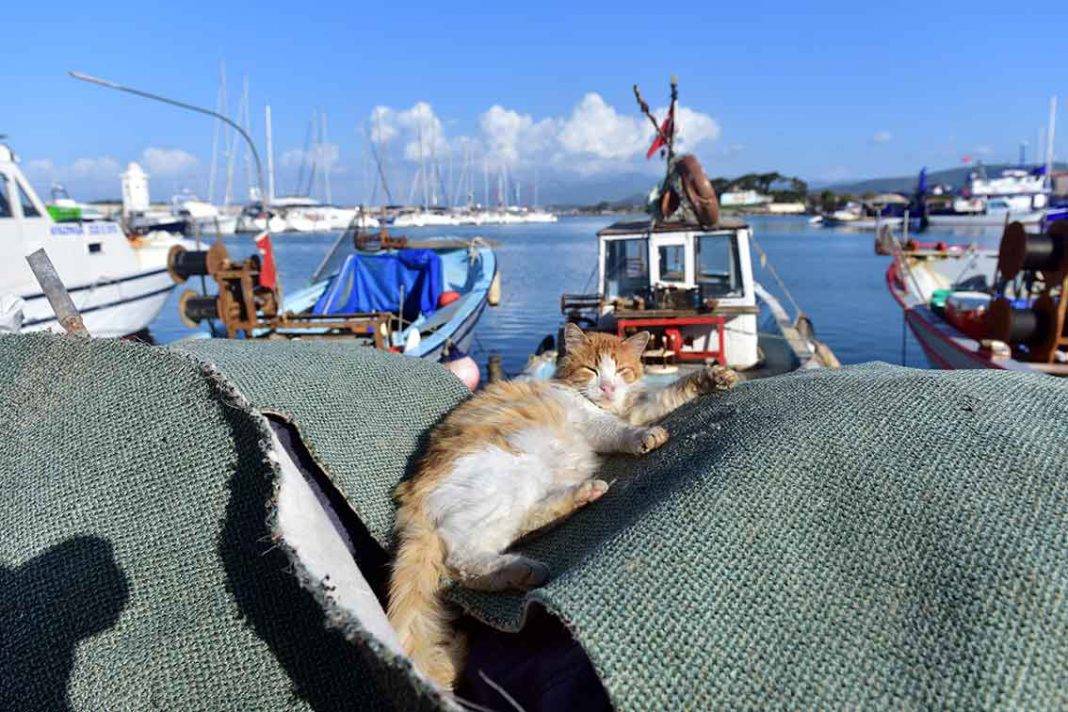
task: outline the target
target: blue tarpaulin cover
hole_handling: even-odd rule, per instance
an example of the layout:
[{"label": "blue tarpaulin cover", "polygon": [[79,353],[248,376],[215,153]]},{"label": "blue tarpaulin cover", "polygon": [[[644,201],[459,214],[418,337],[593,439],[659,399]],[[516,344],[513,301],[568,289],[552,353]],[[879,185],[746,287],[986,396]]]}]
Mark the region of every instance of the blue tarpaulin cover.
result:
[{"label": "blue tarpaulin cover", "polygon": [[404,301],[403,316],[408,322],[416,319],[420,314],[429,315],[436,310],[444,282],[441,259],[434,251],[425,249],[407,249],[392,253],[376,255],[354,254],[347,258],[338,273],[313,308],[313,314],[325,314],[388,311],[397,312],[403,286]]}]

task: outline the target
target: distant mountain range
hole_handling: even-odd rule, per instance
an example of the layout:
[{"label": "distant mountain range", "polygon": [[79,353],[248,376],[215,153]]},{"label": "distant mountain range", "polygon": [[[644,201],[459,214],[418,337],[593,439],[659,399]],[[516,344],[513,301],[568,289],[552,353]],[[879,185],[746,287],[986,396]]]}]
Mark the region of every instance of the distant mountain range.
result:
[{"label": "distant mountain range", "polygon": [[[919,172],[913,175],[896,177],[876,178],[859,181],[838,183],[810,189],[810,191],[829,190],[839,194],[847,194],[859,195],[870,192],[875,193],[895,192],[908,194],[915,190]],[[970,174],[978,169],[978,165],[962,166],[963,167],[927,172],[927,183],[929,187],[936,185],[948,185],[955,189],[960,189],[968,182]],[[988,176],[995,177],[1004,170],[1019,167],[1014,164],[984,164],[983,166]],[[1055,163],[1055,170],[1065,169],[1068,165],[1064,163]]]}]

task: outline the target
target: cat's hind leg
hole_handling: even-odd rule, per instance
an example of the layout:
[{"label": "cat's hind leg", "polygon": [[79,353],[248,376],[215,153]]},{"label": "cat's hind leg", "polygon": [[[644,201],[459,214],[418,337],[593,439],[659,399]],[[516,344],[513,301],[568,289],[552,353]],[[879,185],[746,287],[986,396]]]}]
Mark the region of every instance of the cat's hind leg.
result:
[{"label": "cat's hind leg", "polygon": [[464,587],[484,591],[525,590],[541,585],[548,579],[549,571],[545,564],[521,555],[509,553],[504,554],[488,551],[458,551],[449,553],[446,563],[450,571]]},{"label": "cat's hind leg", "polygon": [[608,482],[597,479],[590,479],[574,485],[552,492],[537,503],[524,517],[517,538],[542,528],[566,517],[578,509],[600,498],[609,488]]}]

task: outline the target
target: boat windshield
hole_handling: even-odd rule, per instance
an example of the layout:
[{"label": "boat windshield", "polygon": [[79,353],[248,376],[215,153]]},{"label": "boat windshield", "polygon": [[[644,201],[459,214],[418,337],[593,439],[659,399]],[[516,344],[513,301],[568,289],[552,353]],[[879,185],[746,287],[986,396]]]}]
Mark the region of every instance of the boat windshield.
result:
[{"label": "boat windshield", "polygon": [[677,245],[663,245],[658,248],[659,257],[660,281],[684,282],[686,278],[685,259],[686,247],[682,244]]},{"label": "boat windshield", "polygon": [[604,294],[608,297],[629,296],[647,289],[649,285],[648,243],[645,238],[610,240],[605,242]]},{"label": "boat windshield", "polygon": [[697,237],[697,281],[701,290],[702,297],[722,298],[727,297],[738,297],[743,295],[740,265],[736,241],[733,235],[722,234],[720,235],[705,235]]},{"label": "boat windshield", "polygon": [[8,180],[6,175],[0,173],[0,218],[10,218],[12,215],[10,204],[8,197]]}]

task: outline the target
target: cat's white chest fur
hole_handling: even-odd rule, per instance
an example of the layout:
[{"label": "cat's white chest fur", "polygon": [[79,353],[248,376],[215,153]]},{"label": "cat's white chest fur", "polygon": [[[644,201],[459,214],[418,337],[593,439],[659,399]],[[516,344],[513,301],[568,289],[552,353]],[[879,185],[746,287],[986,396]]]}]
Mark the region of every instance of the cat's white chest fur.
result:
[{"label": "cat's white chest fur", "polygon": [[593,445],[586,435],[589,419],[607,415],[583,397],[566,388],[553,388],[552,396],[563,401],[568,418],[564,427],[532,426],[519,431],[508,439],[513,452],[491,445],[456,459],[451,470],[428,495],[425,504],[427,513],[450,550],[462,546],[476,533],[481,545],[503,549],[514,540],[525,513],[554,490],[574,485],[592,477],[600,462]]}]

